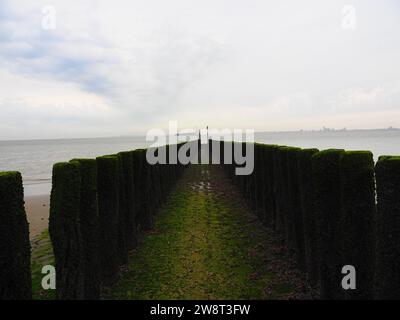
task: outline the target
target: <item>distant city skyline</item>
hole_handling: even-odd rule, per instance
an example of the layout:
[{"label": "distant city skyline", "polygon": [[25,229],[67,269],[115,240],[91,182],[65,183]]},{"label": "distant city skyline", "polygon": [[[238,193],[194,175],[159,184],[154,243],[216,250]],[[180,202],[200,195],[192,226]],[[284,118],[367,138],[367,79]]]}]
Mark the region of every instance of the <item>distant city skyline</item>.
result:
[{"label": "distant city skyline", "polygon": [[182,128],[198,129],[203,127],[253,129],[257,132],[276,131],[319,130],[323,128],[367,129],[400,127],[400,41],[400,3],[395,0],[355,0],[350,3],[339,0],[325,2],[314,0],[297,1],[293,0],[270,1],[208,0],[199,1],[177,0],[122,1],[90,0],[75,1],[55,0],[51,2],[22,0],[2,0],[0,6],[0,140],[99,137],[145,134],[148,129],[167,127],[170,120],[176,120]]}]

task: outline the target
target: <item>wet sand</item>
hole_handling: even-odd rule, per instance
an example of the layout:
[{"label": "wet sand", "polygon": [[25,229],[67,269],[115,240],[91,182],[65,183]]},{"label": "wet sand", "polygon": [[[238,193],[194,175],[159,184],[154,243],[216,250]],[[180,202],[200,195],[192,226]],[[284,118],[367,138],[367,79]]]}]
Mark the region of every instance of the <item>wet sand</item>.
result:
[{"label": "wet sand", "polygon": [[47,193],[47,195],[35,195],[25,196],[25,208],[29,224],[30,234],[30,239],[32,239],[43,231],[48,227],[50,197]]}]

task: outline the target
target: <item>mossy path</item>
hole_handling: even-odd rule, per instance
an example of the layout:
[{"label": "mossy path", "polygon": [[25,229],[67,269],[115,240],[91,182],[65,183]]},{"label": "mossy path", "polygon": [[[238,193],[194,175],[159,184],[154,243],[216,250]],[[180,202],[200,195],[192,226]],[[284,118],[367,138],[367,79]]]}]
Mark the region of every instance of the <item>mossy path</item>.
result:
[{"label": "mossy path", "polygon": [[31,261],[32,283],[33,299],[42,300],[47,300],[55,298],[55,290],[43,290],[41,284],[43,276],[42,271],[43,266],[50,265],[54,266],[54,256],[49,234],[48,230],[46,230],[34,238],[31,242],[31,248],[32,252]]},{"label": "mossy path", "polygon": [[104,291],[104,299],[271,299],[304,298],[304,289],[297,275],[286,262],[279,245],[246,207],[240,196],[217,166],[191,166],[186,172],[164,208],[157,217],[155,228],[144,236],[136,251],[132,253],[129,264],[122,273],[119,282],[112,288]]}]

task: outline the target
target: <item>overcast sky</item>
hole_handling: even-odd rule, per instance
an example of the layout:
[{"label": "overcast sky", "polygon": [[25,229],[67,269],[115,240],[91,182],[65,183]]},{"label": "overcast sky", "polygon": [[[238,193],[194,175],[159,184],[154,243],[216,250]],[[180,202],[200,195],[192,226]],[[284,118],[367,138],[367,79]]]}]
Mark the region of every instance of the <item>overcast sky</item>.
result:
[{"label": "overcast sky", "polygon": [[[315,0],[195,0],[167,0],[114,1],[86,0],[72,1],[0,0],[0,140],[11,139],[110,136],[143,133],[152,128],[166,128],[169,120],[176,120],[181,128],[198,128],[208,125],[215,128],[252,128],[258,131],[316,129],[323,127],[354,128],[400,127],[400,2],[396,0],[325,1]],[[56,20],[52,19],[54,7]]]}]

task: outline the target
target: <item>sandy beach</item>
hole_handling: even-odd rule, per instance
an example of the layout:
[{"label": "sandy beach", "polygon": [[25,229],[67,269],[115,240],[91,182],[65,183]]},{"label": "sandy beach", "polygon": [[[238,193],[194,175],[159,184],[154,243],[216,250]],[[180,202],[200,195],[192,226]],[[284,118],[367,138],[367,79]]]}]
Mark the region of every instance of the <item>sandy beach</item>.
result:
[{"label": "sandy beach", "polygon": [[50,195],[37,195],[25,196],[25,206],[27,217],[29,223],[30,235],[30,239],[32,239],[46,229],[48,226]]}]

